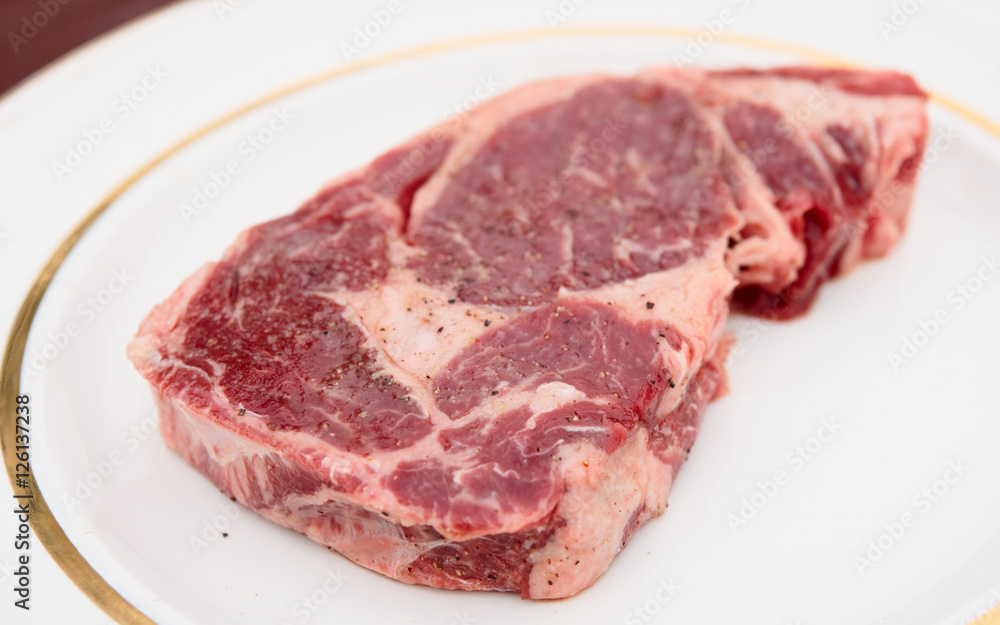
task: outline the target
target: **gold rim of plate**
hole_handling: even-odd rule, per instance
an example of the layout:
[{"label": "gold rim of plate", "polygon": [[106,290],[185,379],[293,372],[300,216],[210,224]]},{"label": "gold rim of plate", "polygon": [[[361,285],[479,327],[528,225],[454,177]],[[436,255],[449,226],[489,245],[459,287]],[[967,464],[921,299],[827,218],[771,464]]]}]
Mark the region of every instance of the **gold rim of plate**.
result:
[{"label": "gold rim of plate", "polygon": [[[15,484],[15,451],[12,442],[15,428],[16,406],[15,398],[19,393],[21,367],[28,334],[41,300],[55,274],[71,250],[104,211],[132,186],[167,159],[202,137],[257,108],[313,86],[368,69],[396,62],[460,49],[531,40],[580,37],[623,36],[679,39],[698,36],[698,29],[616,26],[612,27],[572,27],[556,30],[530,30],[505,32],[426,45],[380,56],[346,65],[285,87],[243,106],[197,130],[148,162],[123,181],[89,212],[52,254],[32,285],[16,316],[0,366],[0,436],[4,465],[13,488]],[[63,571],[79,589],[110,617],[123,625],[155,625],[157,624],[115,590],[83,557],[56,520],[31,473],[28,487],[34,496],[30,524],[38,539]],[[803,57],[822,65],[848,67],[860,67],[840,57],[794,45],[745,36],[722,33],[715,39],[726,43],[776,51]],[[985,130],[1000,141],[1000,125],[947,97],[931,93],[932,100]],[[988,612],[989,623],[1000,617],[1000,605]]]}]

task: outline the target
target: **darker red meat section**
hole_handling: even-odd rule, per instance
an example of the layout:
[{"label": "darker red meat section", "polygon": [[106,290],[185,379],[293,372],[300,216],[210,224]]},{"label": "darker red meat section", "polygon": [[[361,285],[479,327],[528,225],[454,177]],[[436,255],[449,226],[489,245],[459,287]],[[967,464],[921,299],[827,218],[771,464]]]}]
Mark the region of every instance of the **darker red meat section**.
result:
[{"label": "darker red meat section", "polygon": [[424,253],[411,264],[425,280],[451,289],[463,300],[511,305],[552,301],[561,287],[583,290],[675,267],[703,254],[705,246],[731,227],[735,218],[729,210],[729,194],[714,160],[713,133],[692,101],[678,90],[635,79],[611,79],[576,92],[568,101],[542,107],[512,119],[490,137],[474,156],[472,165],[461,168],[409,235]]},{"label": "darker red meat section", "polygon": [[[657,355],[660,343],[678,335],[669,328],[626,321],[612,307],[586,302],[566,302],[561,305],[545,305],[489,332],[450,363],[433,381],[439,408],[455,420],[496,395],[501,401],[509,391],[532,391],[549,382],[562,382],[575,387],[591,398],[607,398],[622,406],[634,416],[624,420],[633,422],[667,384],[670,375]],[[637,296],[636,309],[645,308],[645,298]]]},{"label": "darker red meat section", "polygon": [[177,323],[185,329],[182,350],[173,356],[180,361],[158,375],[162,392],[185,392],[194,399],[207,397],[191,389],[204,387],[204,374],[217,381],[217,387],[241,419],[263,419],[270,430],[300,430],[355,454],[406,447],[425,437],[431,430],[430,420],[418,403],[410,401],[409,389],[381,372],[373,349],[364,345],[362,330],[344,319],[342,307],[316,291],[363,289],[386,276],[385,236],[391,225],[375,213],[345,216],[346,194],[354,211],[365,194],[351,185],[291,216],[251,229],[239,251],[218,265]]}]

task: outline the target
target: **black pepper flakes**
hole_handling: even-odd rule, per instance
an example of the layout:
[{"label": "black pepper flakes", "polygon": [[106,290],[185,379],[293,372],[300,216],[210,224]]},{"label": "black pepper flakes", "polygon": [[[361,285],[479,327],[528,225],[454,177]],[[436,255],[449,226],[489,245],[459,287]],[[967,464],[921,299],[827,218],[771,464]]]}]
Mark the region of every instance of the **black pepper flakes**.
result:
[{"label": "black pepper flakes", "polygon": [[442,333],[443,331],[443,327],[439,327],[437,330],[437,333]]},{"label": "black pepper flakes", "polygon": [[675,383],[672,378],[669,378],[668,380],[668,384],[670,388],[675,388]]},{"label": "black pepper flakes", "polygon": [[457,301],[454,299],[449,299],[448,302],[449,304],[453,304]]},{"label": "black pepper flakes", "polygon": [[484,326],[488,327],[491,323],[492,322],[488,319],[484,321]]},{"label": "black pepper flakes", "polygon": [[491,393],[492,396],[495,396],[499,394],[499,391],[497,390],[493,390]]},{"label": "black pepper flakes", "polygon": [[238,411],[237,416],[243,416],[246,412],[247,411],[243,408],[242,408]]},{"label": "black pepper flakes", "polygon": [[646,301],[646,308],[649,309],[653,309],[655,305],[653,302]]}]

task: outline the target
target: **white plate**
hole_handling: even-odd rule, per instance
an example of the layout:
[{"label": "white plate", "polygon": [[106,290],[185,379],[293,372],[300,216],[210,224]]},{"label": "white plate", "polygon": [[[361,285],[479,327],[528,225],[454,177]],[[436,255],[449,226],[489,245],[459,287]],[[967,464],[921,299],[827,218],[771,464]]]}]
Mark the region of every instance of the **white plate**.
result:
[{"label": "white plate", "polygon": [[[689,623],[962,623],[989,607],[991,590],[1000,584],[1000,541],[998,375],[1000,371],[1000,276],[981,259],[996,256],[1000,234],[1000,147],[984,130],[939,107],[932,107],[934,133],[959,139],[941,142],[923,174],[909,232],[894,254],[826,287],[810,316],[794,323],[767,324],[740,317],[730,321],[743,346],[730,368],[732,392],[710,407],[697,445],[675,484],[667,513],[641,530],[600,581],[576,598],[557,602],[524,602],[511,595],[451,592],[404,585],[365,570],[236,506],[165,448],[154,432],[150,392],[124,357],[124,347],[149,309],[203,262],[215,258],[243,227],[289,212],[327,181],[441,119],[491,78],[506,88],[537,78],[600,70],[626,73],[659,62],[686,44],[682,39],[596,34],[515,40],[460,47],[394,60],[315,84],[251,111],[205,134],[144,175],[112,204],[71,252],[47,291],[30,331],[21,388],[31,394],[37,434],[33,468],[55,518],[82,555],[124,597],[160,625],[187,623],[645,623],[653,620]],[[715,66],[809,62],[785,53],[717,41],[698,61]],[[178,207],[234,160],[240,170],[198,215],[185,222]],[[252,161],[243,142],[267,126],[277,108],[294,117]],[[888,357],[906,339],[920,345],[910,360],[895,370]],[[36,376],[28,373],[35,353],[56,354]],[[967,299],[956,288],[975,289],[978,274],[995,276]],[[925,344],[921,335],[937,315],[939,329]],[[67,341],[61,335],[71,322],[81,330]],[[780,470],[788,481],[770,485]]]}]

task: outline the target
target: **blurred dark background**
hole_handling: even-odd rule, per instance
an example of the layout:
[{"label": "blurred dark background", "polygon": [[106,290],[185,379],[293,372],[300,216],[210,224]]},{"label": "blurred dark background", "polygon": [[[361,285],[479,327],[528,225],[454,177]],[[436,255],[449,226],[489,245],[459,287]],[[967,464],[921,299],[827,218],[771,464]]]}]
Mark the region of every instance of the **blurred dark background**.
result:
[{"label": "blurred dark background", "polygon": [[111,29],[157,8],[170,3],[175,0],[0,0],[0,34],[3,38],[0,48],[0,95],[30,75],[64,54]]}]

